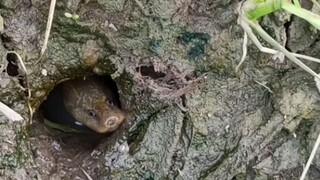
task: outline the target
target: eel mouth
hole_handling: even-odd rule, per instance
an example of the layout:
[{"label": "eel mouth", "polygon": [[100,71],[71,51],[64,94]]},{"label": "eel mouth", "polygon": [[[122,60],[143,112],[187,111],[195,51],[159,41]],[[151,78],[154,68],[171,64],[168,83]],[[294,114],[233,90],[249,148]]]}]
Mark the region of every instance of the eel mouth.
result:
[{"label": "eel mouth", "polygon": [[125,118],[121,117],[120,118],[116,116],[112,116],[108,118],[105,123],[104,126],[108,128],[108,131],[106,132],[110,132],[113,131],[118,128],[118,127],[122,122],[124,119]]},{"label": "eel mouth", "polygon": [[117,123],[119,120],[119,118],[115,116],[110,116],[112,117],[109,117],[105,123],[105,126],[108,127],[112,128],[113,127],[117,125],[119,123]]},{"label": "eel mouth", "polygon": [[88,127],[92,130],[96,132],[101,134],[108,133],[115,131],[120,125],[124,120],[125,118],[125,116],[119,115],[121,116],[117,116],[113,115],[114,116],[111,116],[106,119],[98,124],[87,124]]}]

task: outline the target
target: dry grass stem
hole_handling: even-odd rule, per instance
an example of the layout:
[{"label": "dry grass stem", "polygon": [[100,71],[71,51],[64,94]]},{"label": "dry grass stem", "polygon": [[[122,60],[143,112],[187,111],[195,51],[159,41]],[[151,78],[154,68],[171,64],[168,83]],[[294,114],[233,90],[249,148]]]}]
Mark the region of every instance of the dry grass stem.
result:
[{"label": "dry grass stem", "polygon": [[23,119],[23,117],[19,114],[10,108],[6,105],[1,102],[0,103],[0,110],[9,120],[14,121],[22,121]]},{"label": "dry grass stem", "polygon": [[47,23],[47,25],[45,35],[44,43],[40,53],[40,58],[42,57],[44,53],[47,48],[47,46],[48,42],[51,29],[53,17],[55,8],[56,0],[51,0],[51,2],[49,12]]}]

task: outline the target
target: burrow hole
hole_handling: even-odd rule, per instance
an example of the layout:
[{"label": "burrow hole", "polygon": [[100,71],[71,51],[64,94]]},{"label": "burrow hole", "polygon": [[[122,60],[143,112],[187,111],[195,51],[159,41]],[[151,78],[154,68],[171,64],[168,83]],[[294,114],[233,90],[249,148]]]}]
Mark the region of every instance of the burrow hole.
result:
[{"label": "burrow hole", "polygon": [[[120,131],[123,131],[123,122],[115,131],[107,133],[98,133],[87,127],[83,123],[80,127],[84,126],[83,128],[79,128],[79,123],[73,120],[77,120],[71,117],[72,115],[65,109],[63,99],[65,95],[63,87],[74,80],[66,81],[59,84],[50,92],[45,101],[41,105],[37,113],[37,117],[40,121],[36,121],[32,124],[31,131],[32,146],[35,158],[50,156],[52,157],[45,157],[49,159],[53,158],[56,165],[63,164],[64,170],[70,173],[76,173],[74,172],[69,172],[69,170],[79,169],[77,164],[83,164],[84,160],[90,159],[92,155],[92,151],[101,143],[106,142],[114,142],[117,137],[121,135]],[[117,108],[121,109],[118,90],[117,86],[110,76],[90,76],[104,83],[102,85],[110,89],[114,98]],[[89,88],[84,84],[83,84],[84,88]],[[81,130],[74,132],[73,129]],[[66,159],[71,162],[66,163]],[[82,94],[87,92],[84,92],[78,94]]]},{"label": "burrow hole", "polygon": [[152,78],[153,79],[157,79],[162,78],[166,76],[166,74],[162,72],[159,72],[155,71],[154,66],[150,66],[152,65],[148,66],[141,66],[136,68],[137,73],[138,72],[140,72],[141,75],[144,76],[148,76]]}]

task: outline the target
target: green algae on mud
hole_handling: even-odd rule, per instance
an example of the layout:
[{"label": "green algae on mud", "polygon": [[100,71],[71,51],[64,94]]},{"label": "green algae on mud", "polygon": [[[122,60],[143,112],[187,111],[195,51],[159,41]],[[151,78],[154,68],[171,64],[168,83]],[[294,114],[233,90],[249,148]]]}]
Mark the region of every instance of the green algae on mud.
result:
[{"label": "green algae on mud", "polygon": [[189,32],[185,31],[187,32],[182,32],[181,35],[178,39],[183,43],[189,46],[190,46],[188,52],[187,50],[188,59],[193,60],[195,60],[205,53],[205,45],[207,45],[209,43],[210,37],[208,34],[202,33]]},{"label": "green algae on mud", "polygon": [[[0,154],[0,162],[1,162],[0,166],[6,170],[9,171],[14,171],[17,169],[19,169],[31,164],[32,160],[31,153],[30,154],[28,143],[28,136],[26,131],[23,127],[25,126],[20,124],[17,122],[15,123],[8,123],[8,125],[13,126],[8,128],[3,128],[4,133],[7,135],[7,139],[6,145],[2,144],[2,150]],[[16,129],[14,132],[10,132],[11,127],[16,127]],[[11,151],[8,147],[8,145],[14,147]],[[4,118],[3,116],[0,118]]]}]

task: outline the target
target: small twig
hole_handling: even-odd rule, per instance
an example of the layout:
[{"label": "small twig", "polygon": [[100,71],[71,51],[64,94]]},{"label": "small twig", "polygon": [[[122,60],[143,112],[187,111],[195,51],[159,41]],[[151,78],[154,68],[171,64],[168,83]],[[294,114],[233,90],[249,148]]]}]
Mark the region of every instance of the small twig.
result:
[{"label": "small twig", "polygon": [[30,102],[31,96],[31,91],[28,79],[28,73],[25,65],[21,57],[17,52],[13,51],[8,51],[7,54],[10,53],[12,53],[16,55],[18,59],[20,64],[21,64],[22,70],[24,71],[25,75],[25,80],[27,88],[27,95],[28,93],[27,101],[27,105],[29,109],[30,121],[31,123],[33,116],[33,112],[32,107]]},{"label": "small twig", "polygon": [[[313,160],[319,146],[320,142],[320,132],[318,136],[315,144],[310,155],[306,165],[304,168],[303,173],[301,175],[300,180],[304,180],[307,173]],[[316,78],[314,78],[315,82],[316,82],[316,86],[320,94],[320,79]]]},{"label": "small twig", "polygon": [[51,2],[49,12],[47,23],[47,25],[45,35],[44,43],[40,53],[40,58],[42,57],[47,47],[48,42],[51,29],[53,17],[55,8],[56,0],[51,0]]},{"label": "small twig", "polygon": [[320,8],[320,4],[315,0],[311,0],[314,4],[315,5],[319,8]]},{"label": "small twig", "polygon": [[2,141],[6,142],[11,145],[13,145],[15,144],[11,141],[5,139]]},{"label": "small twig", "polygon": [[93,180],[93,179],[81,166],[80,168],[87,178],[89,180]]},{"label": "small twig", "polygon": [[304,180],[309,169],[315,155],[319,146],[320,142],[320,133],[318,136],[315,144],[310,155],[306,165],[304,168],[303,172],[300,178],[300,180]]},{"label": "small twig", "polygon": [[242,56],[240,61],[235,70],[237,72],[240,66],[241,66],[245,59],[247,54],[248,39],[248,35],[245,30],[244,35],[242,50],[243,52],[242,51]]},{"label": "small twig", "polygon": [[145,10],[144,12],[143,4],[138,0],[134,0],[135,2],[139,7],[144,15],[146,15]]},{"label": "small twig", "polygon": [[184,180],[184,178],[183,174],[180,169],[177,169],[178,172],[182,179],[183,180]]},{"label": "small twig", "polygon": [[270,93],[274,93],[273,92],[269,87],[262,83],[254,79],[253,79],[256,83],[262,86],[267,89]]}]

